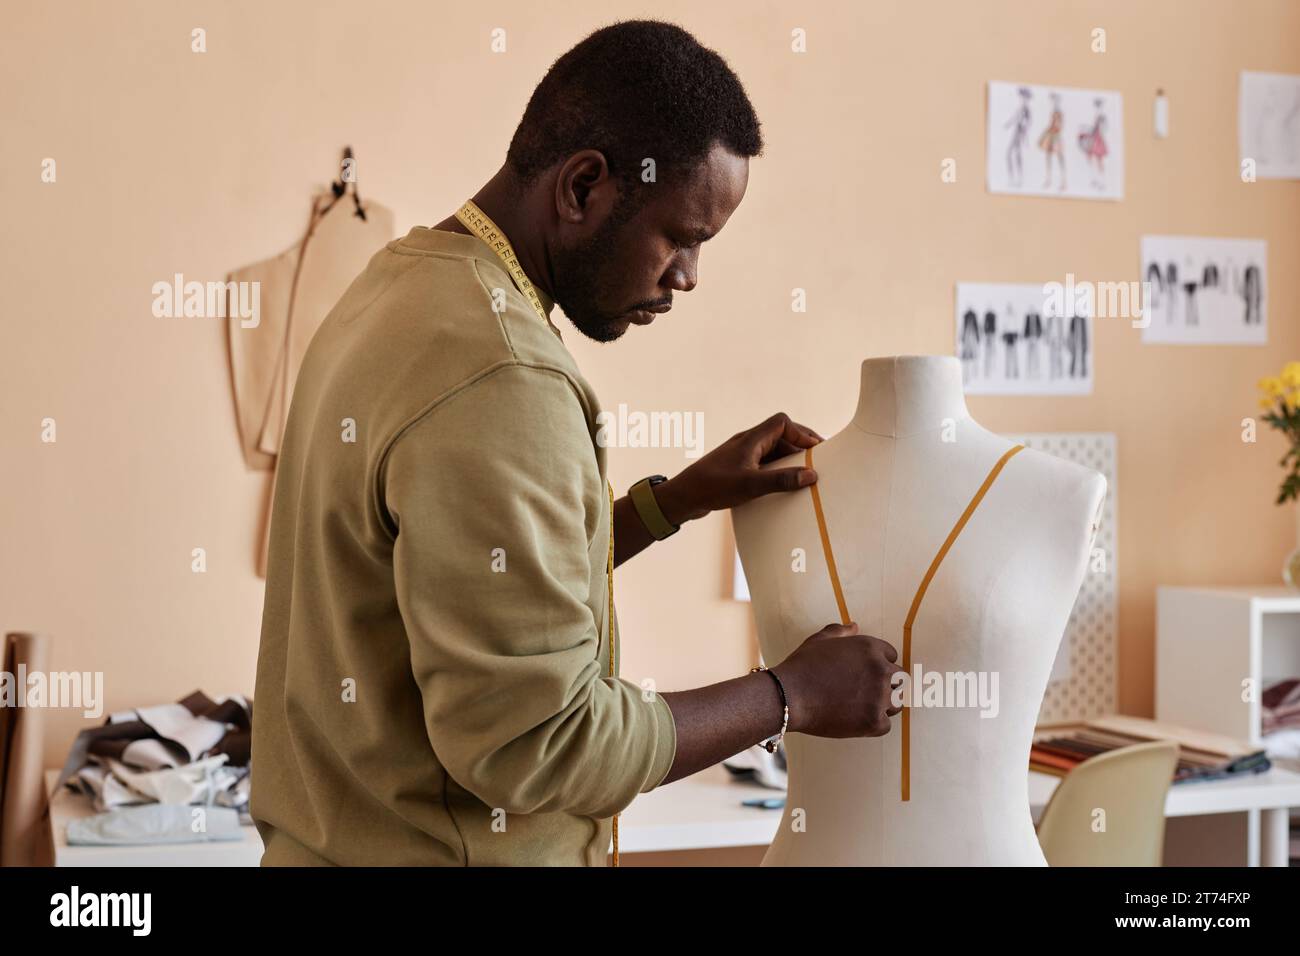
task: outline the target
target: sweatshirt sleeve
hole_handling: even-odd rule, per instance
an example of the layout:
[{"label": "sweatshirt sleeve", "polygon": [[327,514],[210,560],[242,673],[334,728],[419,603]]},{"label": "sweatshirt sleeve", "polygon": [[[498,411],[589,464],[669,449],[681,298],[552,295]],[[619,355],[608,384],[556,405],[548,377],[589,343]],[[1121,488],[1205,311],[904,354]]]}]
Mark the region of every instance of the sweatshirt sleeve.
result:
[{"label": "sweatshirt sleeve", "polygon": [[[645,700],[640,686],[608,676],[607,652],[598,660],[599,624],[587,602],[602,606],[608,534],[599,519],[609,503],[581,401],[571,381],[558,371],[513,363],[491,372],[447,398],[404,431],[390,449],[381,483],[386,508],[396,528],[393,559],[397,598],[409,639],[412,671],[421,691],[429,741],[440,763],[459,785],[490,807],[521,814],[559,811],[598,818],[608,818],[663,781],[675,755],[676,733],[671,712],[658,693]],[[602,561],[597,581],[590,556],[596,549]],[[597,528],[604,538],[595,549]]]}]

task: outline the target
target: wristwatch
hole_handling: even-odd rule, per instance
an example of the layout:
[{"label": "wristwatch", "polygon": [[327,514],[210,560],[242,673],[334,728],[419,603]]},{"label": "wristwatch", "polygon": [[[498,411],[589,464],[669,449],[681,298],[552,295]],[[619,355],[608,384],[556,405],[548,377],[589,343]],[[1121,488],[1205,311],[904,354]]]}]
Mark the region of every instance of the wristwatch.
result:
[{"label": "wristwatch", "polygon": [[653,486],[663,483],[668,479],[662,475],[652,475],[633,484],[628,492],[636,511],[644,526],[656,540],[662,540],[677,532],[681,526],[672,524],[663,513],[652,490]]}]

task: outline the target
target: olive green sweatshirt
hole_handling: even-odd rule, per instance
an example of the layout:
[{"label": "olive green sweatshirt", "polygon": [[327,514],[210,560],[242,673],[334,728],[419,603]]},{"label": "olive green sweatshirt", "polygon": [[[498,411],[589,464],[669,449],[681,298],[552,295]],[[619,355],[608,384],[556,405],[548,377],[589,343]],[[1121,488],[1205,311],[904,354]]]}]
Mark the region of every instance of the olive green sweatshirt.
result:
[{"label": "olive green sweatshirt", "polygon": [[610,673],[607,573],[610,516],[604,448],[596,442],[598,402],[549,320],[544,324],[490,248],[477,237],[419,227],[378,251],[325,320],[307,351],[295,386],[277,469],[253,722],[251,811],[266,846],[262,865],[605,865],[612,816],[665,778],[675,755],[676,731],[664,699]]}]

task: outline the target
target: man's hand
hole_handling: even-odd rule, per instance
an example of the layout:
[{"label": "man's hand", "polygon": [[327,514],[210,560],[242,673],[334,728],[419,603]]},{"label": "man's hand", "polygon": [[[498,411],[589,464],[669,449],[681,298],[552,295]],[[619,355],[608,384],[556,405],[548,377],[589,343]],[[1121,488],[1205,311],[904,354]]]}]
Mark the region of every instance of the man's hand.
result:
[{"label": "man's hand", "polygon": [[773,492],[797,490],[816,482],[816,472],[802,466],[762,470],[761,465],[811,447],[824,440],[816,432],[791,420],[785,413],[778,413],[757,426],[737,434],[674,477],[655,488],[655,497],[666,518],[675,524],[702,517],[713,511],[728,509]]},{"label": "man's hand", "polygon": [[[883,640],[859,634],[856,624],[831,624],[810,637],[772,669],[784,689],[789,713],[787,732],[830,738],[881,736],[891,731],[893,717],[902,711],[891,703],[896,674],[900,673],[896,650]],[[698,772],[778,732],[782,727],[781,693],[776,683],[766,674],[753,674],[689,691],[662,694],[674,716],[678,746],[664,784]]]},{"label": "man's hand", "polygon": [[893,705],[894,675],[903,671],[897,664],[897,650],[881,639],[859,633],[855,622],[846,625],[831,624],[809,637],[779,664],[774,667],[788,694],[789,731],[830,738],[878,736],[888,733],[892,726],[889,719],[901,712],[901,707]]}]

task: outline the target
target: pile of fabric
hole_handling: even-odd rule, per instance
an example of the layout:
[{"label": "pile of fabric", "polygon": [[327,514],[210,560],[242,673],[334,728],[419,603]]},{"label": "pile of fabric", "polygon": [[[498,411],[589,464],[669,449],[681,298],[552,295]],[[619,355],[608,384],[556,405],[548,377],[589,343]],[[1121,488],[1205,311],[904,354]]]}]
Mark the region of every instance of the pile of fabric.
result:
[{"label": "pile of fabric", "polygon": [[1270,757],[1300,760],[1300,678],[1290,678],[1271,685],[1263,693],[1261,699],[1261,730],[1264,744]]},{"label": "pile of fabric", "polygon": [[[99,815],[69,824],[69,843],[120,843],[185,842],[210,839],[239,839],[239,823],[252,821],[248,816],[252,702],[239,694],[213,700],[198,690],[178,702],[113,713],[103,726],[84,731],[76,739],[54,790],[66,786],[91,798]],[[203,807],[203,827],[196,826],[188,807]]]}]

